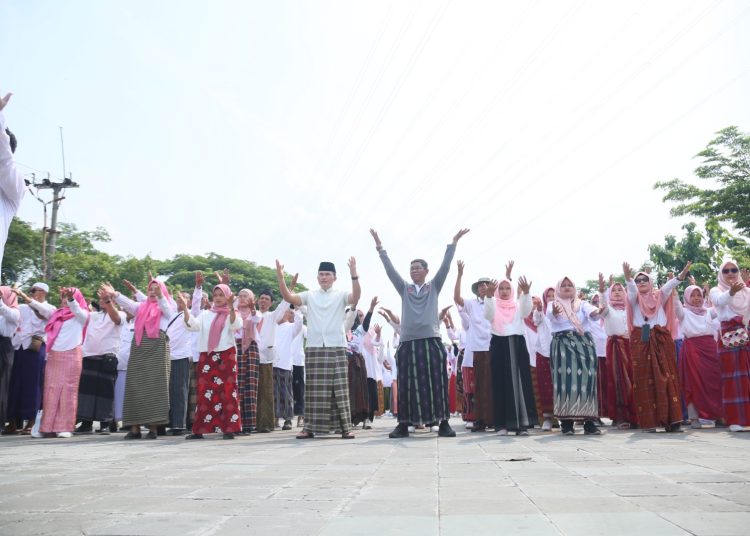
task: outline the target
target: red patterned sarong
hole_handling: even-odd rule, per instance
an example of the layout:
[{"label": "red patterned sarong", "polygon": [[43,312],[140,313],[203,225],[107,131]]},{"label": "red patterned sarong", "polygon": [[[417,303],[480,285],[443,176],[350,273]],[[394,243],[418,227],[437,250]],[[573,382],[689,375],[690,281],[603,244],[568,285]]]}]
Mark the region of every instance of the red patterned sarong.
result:
[{"label": "red patterned sarong", "polygon": [[220,352],[201,352],[197,366],[197,394],[196,413],[193,420],[192,433],[199,434],[218,432],[231,433],[239,433],[242,429],[237,389],[237,363],[235,346]]}]

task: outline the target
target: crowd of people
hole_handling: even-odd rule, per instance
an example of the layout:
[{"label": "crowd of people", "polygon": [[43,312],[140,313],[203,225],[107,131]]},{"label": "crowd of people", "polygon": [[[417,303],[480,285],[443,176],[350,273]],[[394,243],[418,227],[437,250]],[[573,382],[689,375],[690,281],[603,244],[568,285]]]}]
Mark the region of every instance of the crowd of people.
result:
[{"label": "crowd of people", "polygon": [[[527,435],[532,428],[572,435],[580,421],[585,435],[599,435],[603,417],[620,429],[681,431],[681,427],[726,426],[735,433],[750,425],[750,274],[731,259],[720,265],[716,287],[698,286],[690,276],[690,263],[658,288],[649,270],[634,272],[626,262],[622,266],[623,283],[599,275],[599,291],[588,299],[567,276],[535,297],[525,276],[513,283],[513,262],[508,263],[504,279],[481,278],[471,284],[471,297],[462,293],[464,262],[458,261],[452,304],[439,309],[439,296],[449,274],[458,242],[469,230],[461,228],[452,239],[432,280],[425,259],[411,260],[408,281],[398,273],[375,230],[369,230],[386,273],[402,302],[399,316],[373,298],[366,314],[357,308],[362,295],[355,257],[348,259],[351,290],[337,289],[337,266],[325,260],[318,266],[317,289],[296,293],[296,276],[287,284],[283,264],[276,262],[278,291],[242,289],[235,295],[226,271],[204,292],[205,276],[196,271],[194,292],[170,292],[163,280],[150,276],[144,293],[125,280],[126,296],[104,281],[94,296],[85,297],[77,287],[59,288],[59,307],[49,304],[50,285],[40,280],[27,290],[0,286],[0,425],[4,435],[24,434],[39,438],[95,433],[125,432],[124,439],[154,438],[167,433],[195,441],[217,432],[226,440],[241,435],[291,429],[296,415],[300,440],[334,432],[350,440],[357,425],[370,429],[378,416],[388,413],[398,421],[389,438],[405,438],[418,429],[428,429],[443,437],[456,437],[448,419],[459,413],[472,433],[493,429],[500,435]],[[11,222],[23,197],[23,178],[12,161],[18,140],[5,128],[3,112],[11,94],[0,99],[0,240],[0,265]],[[372,320],[377,311],[393,329],[393,340],[383,341],[381,326]],[[450,309],[455,305],[461,323],[454,324]]]}]

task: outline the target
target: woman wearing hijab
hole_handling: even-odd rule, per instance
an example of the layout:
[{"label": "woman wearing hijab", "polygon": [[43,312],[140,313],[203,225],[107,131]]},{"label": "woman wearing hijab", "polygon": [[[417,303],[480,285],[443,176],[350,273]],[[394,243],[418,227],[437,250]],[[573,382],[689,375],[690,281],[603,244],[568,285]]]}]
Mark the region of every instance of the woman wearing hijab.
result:
[{"label": "woman wearing hijab", "polygon": [[115,291],[109,284],[103,284],[102,289],[116,300],[122,309],[134,315],[134,329],[128,366],[123,407],[123,427],[130,427],[131,431],[125,435],[125,439],[141,439],[140,425],[146,424],[149,429],[146,439],[157,439],[157,426],[169,424],[169,393],[170,357],[169,340],[166,333],[170,320],[175,315],[175,308],[165,284],[152,278],[147,287],[147,298],[145,302],[136,302]]},{"label": "woman wearing hijab", "polygon": [[[203,439],[205,433],[223,433],[223,439],[234,439],[234,434],[242,431],[237,390],[237,366],[235,332],[242,327],[242,320],[233,307],[234,297],[229,287],[224,283],[214,286],[212,308],[192,318],[186,310],[184,320],[188,330],[200,332],[199,347],[200,355],[197,370],[197,399],[196,412],[193,420],[192,433],[186,439]],[[179,300],[185,300],[180,295]]]},{"label": "woman wearing hijab", "polygon": [[638,272],[634,279],[629,263],[623,263],[623,271],[626,280],[628,299],[630,305],[628,318],[633,369],[633,390],[639,425],[646,432],[655,432],[657,427],[664,427],[667,432],[680,432],[683,418],[680,397],[680,387],[676,363],[676,351],[673,335],[676,331],[677,318],[674,310],[673,291],[684,279],[693,263],[689,261],[678,277],[668,280],[661,289],[656,290],[650,275],[645,272]]},{"label": "woman wearing hijab", "polygon": [[718,285],[710,290],[710,299],[718,315],[721,325],[720,329],[719,354],[721,365],[722,386],[724,411],[731,432],[743,431],[745,426],[750,425],[750,344],[748,340],[748,320],[750,320],[750,281],[745,273],[743,278],[736,261],[728,260],[721,265],[718,274]]},{"label": "woman wearing hijab", "polygon": [[599,283],[600,311],[604,321],[604,326],[607,337],[605,367],[598,372],[606,386],[606,394],[600,393],[602,405],[605,413],[619,429],[628,429],[637,423],[637,414],[633,397],[633,375],[629,333],[626,291],[625,287],[619,282],[613,282],[606,293],[603,274],[599,273]]},{"label": "woman wearing hijab", "polygon": [[553,381],[554,413],[561,423],[561,432],[566,435],[574,435],[574,419],[584,420],[584,432],[588,435],[597,435],[601,433],[594,422],[598,417],[597,374],[597,353],[591,334],[585,332],[583,327],[587,318],[597,317],[598,311],[591,304],[578,298],[575,285],[570,278],[565,277],[557,283],[554,301],[548,304],[547,317],[553,337],[550,350]]},{"label": "woman wearing hijab", "polygon": [[82,366],[82,344],[89,315],[88,306],[79,289],[71,288],[60,288],[61,298],[61,306],[52,314],[45,329],[47,336],[47,360],[45,368],[43,399],[43,410],[38,437],[46,436],[71,437],[75,426],[78,401],[78,390]]},{"label": "woman wearing hijab", "polygon": [[676,302],[676,311],[684,337],[678,362],[678,370],[684,398],[692,429],[701,429],[700,419],[719,420],[723,419],[721,369],[716,341],[716,331],[714,321],[717,315],[716,310],[705,308],[703,292],[699,286],[689,285],[683,295],[683,303]]},{"label": "woman wearing hijab", "polygon": [[546,313],[548,306],[555,300],[555,287],[548,287],[542,295],[541,304],[537,304],[533,313],[533,321],[537,328],[537,350],[535,371],[539,394],[538,404],[542,407],[539,408],[543,418],[542,431],[551,431],[554,412],[554,401],[552,375],[550,364],[550,353],[552,341],[552,335]]},{"label": "woman wearing hijab", "polygon": [[532,302],[529,292],[531,284],[522,276],[517,283],[522,293],[517,303],[512,283],[507,279],[490,282],[485,303],[485,317],[491,324],[491,338],[490,345],[494,426],[499,435],[507,435],[509,431],[513,431],[518,435],[528,435],[527,429],[538,424],[538,420],[534,396],[528,352],[525,337],[525,319],[532,310]]},{"label": "woman wearing hijab", "polygon": [[5,426],[7,415],[7,407],[9,396],[9,391],[14,359],[14,350],[12,338],[18,328],[21,316],[18,306],[17,296],[8,286],[1,286],[0,291],[2,295],[0,301],[0,427]]}]

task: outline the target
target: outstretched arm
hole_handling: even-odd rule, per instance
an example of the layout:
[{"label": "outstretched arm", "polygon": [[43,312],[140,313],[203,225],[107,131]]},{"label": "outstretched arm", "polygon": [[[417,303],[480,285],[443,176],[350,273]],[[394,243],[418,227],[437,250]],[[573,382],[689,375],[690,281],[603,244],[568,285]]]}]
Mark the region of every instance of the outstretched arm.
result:
[{"label": "outstretched arm", "polygon": [[441,290],[449,271],[452,260],[455,253],[455,249],[458,242],[462,236],[469,232],[469,229],[461,229],[454,237],[451,244],[446,249],[443,261],[433,281],[434,285],[438,292]]},{"label": "outstretched arm", "polygon": [[370,229],[370,233],[375,241],[375,245],[385,269],[386,273],[397,292],[401,295],[406,285],[406,281],[402,278],[395,268],[383,247],[378,234],[374,229]]},{"label": "outstretched arm", "polygon": [[284,267],[277,258],[276,263],[276,267],[277,279],[281,295],[285,301],[296,306],[302,306],[302,301],[298,294],[291,292],[288,288],[284,276]]},{"label": "outstretched arm", "polygon": [[356,305],[361,297],[361,289],[359,281],[359,277],[357,271],[356,259],[352,255],[348,262],[348,266],[350,270],[350,274],[352,281],[352,291],[348,303],[351,305]]},{"label": "outstretched arm", "polygon": [[461,283],[463,274],[464,266],[464,262],[461,260],[457,260],[457,274],[456,283],[454,289],[454,302],[460,307],[464,307],[464,301],[461,295]]}]

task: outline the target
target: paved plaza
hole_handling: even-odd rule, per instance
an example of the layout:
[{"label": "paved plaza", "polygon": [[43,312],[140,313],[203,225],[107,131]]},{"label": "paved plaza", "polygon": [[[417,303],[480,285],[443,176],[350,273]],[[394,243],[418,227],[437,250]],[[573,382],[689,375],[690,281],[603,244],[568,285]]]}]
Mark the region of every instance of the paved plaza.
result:
[{"label": "paved plaza", "polygon": [[372,534],[434,535],[441,534],[472,535],[527,534],[750,535],[750,434],[733,434],[721,429],[652,434],[608,429],[605,435],[564,437],[557,432],[520,437],[467,432],[456,418],[452,423],[459,435],[454,439],[438,439],[434,433],[419,431],[403,441],[386,438],[394,419],[376,419],[374,430],[357,430],[357,439],[348,442],[335,437],[302,441],[293,438],[297,430],[254,435],[227,441],[218,436],[195,442],[169,436],[155,440],[124,441],[119,433],[108,437],[82,436],[69,439],[35,439],[17,436],[0,438],[1,490],[0,499],[0,535],[225,535],[278,534],[282,536]]}]

